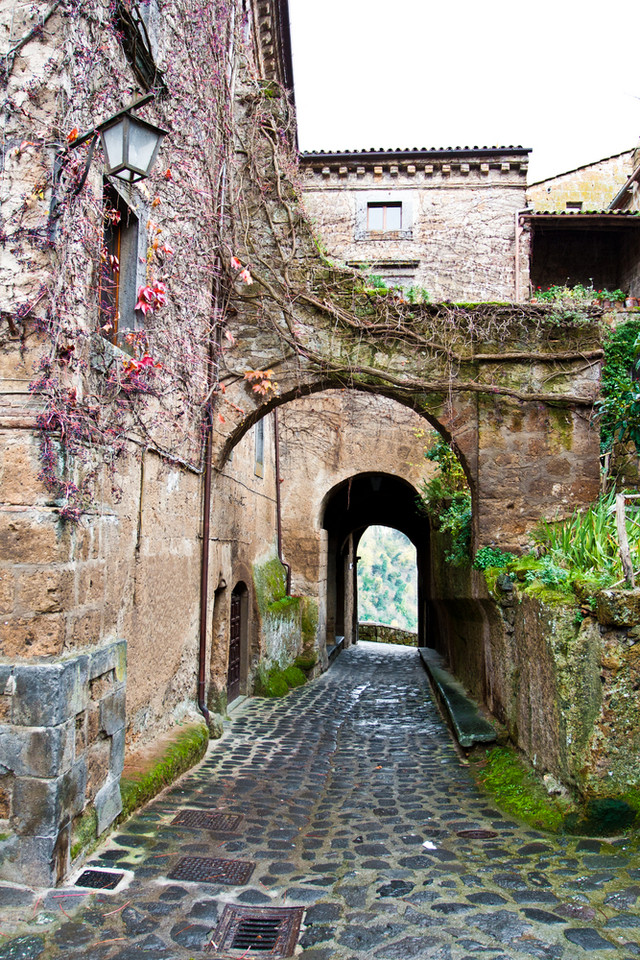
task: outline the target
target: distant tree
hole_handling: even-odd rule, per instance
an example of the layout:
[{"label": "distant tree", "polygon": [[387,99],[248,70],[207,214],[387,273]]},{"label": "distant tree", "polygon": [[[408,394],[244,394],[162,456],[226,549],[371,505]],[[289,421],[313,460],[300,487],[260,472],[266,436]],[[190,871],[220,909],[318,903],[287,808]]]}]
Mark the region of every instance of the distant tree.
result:
[{"label": "distant tree", "polygon": [[380,526],[371,526],[365,531],[358,548],[358,616],[361,621],[373,621],[406,630],[417,631],[417,583],[416,550],[407,537],[396,529]]}]

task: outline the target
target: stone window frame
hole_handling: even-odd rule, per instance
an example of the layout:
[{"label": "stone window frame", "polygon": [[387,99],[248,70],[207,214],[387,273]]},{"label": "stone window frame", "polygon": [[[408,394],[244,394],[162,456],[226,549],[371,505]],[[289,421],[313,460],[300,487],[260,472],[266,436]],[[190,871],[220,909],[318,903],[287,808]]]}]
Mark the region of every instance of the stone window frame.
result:
[{"label": "stone window frame", "polygon": [[[109,316],[101,304],[100,319],[100,333],[102,338],[129,353],[124,334],[144,329],[144,315],[135,309],[139,287],[143,284],[145,277],[143,270],[146,263],[147,243],[146,232],[140,228],[147,212],[136,201],[131,188],[126,185],[115,183],[113,179],[104,178],[104,203],[107,204],[109,194],[115,197],[115,206],[121,214],[121,219],[117,227],[119,250],[119,268],[117,274],[117,303],[119,316],[114,324],[113,332],[101,329]],[[113,231],[105,217],[103,240],[104,249],[107,254],[112,246]],[[105,261],[102,268],[105,272],[109,270],[109,264]]]},{"label": "stone window frame", "polygon": [[[374,190],[358,192],[356,196],[355,226],[354,237],[355,241],[384,241],[413,240],[414,210],[414,194],[409,190],[386,190]],[[402,229],[398,231],[382,232],[368,230],[368,212],[369,204],[386,204],[400,204],[402,209]]]}]

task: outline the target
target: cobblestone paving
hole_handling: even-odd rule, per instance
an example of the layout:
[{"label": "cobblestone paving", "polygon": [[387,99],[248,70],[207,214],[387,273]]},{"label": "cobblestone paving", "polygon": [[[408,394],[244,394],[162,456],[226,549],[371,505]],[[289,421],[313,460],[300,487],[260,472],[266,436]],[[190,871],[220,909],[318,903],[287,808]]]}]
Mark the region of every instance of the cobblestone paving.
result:
[{"label": "cobblestone paving", "polygon": [[[81,894],[77,888],[49,891],[40,900],[12,887],[0,887],[1,959],[182,960],[244,955],[241,950],[218,952],[211,945],[225,903],[259,906],[303,906],[306,912],[296,951],[303,960],[505,960],[597,958],[626,960],[640,956],[640,860],[636,843],[548,837],[507,820],[479,795],[432,702],[426,677],[416,652],[380,644],[362,644],[342,654],[328,673],[280,701],[247,700],[222,740],[213,744],[204,763],[129,821],[91,860],[91,864],[133,870],[133,880],[122,892]],[[184,856],[221,858],[255,862],[255,871],[244,887],[170,879],[168,875]],[[183,808],[243,815],[232,835],[170,823]],[[465,830],[489,830],[496,834],[487,840],[460,837]]]}]

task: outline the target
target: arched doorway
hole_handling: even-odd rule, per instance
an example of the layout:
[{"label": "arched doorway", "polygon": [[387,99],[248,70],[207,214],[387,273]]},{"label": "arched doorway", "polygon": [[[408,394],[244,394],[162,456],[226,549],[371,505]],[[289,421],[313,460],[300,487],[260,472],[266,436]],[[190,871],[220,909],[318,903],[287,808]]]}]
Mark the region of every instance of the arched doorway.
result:
[{"label": "arched doorway", "polygon": [[234,588],[231,595],[229,631],[229,646],[227,680],[227,704],[231,703],[244,692],[243,688],[246,683],[247,618],[247,587],[243,582],[239,582]]},{"label": "arched doorway", "polygon": [[419,509],[416,503],[418,492],[410,483],[394,475],[379,473],[360,473],[335,486],[324,501],[323,526],[327,533],[326,584],[326,637],[329,648],[342,641],[346,647],[357,640],[358,611],[357,606],[357,552],[360,539],[368,527],[375,525],[390,527],[405,534],[416,548],[418,608],[418,639],[423,644],[433,621],[429,602],[430,530],[428,518]]}]

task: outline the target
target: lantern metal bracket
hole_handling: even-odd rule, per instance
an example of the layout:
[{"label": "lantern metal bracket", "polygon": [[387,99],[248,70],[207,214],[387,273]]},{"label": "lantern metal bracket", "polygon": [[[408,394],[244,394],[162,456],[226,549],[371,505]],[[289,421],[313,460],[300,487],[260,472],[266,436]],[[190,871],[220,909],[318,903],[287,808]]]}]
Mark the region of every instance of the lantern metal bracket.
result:
[{"label": "lantern metal bracket", "polygon": [[86,181],[93,158],[95,147],[99,134],[99,128],[143,106],[155,98],[155,92],[150,92],[137,99],[132,103],[114,114],[101,124],[79,137],[64,146],[59,145],[55,156],[52,177],[52,191],[49,214],[48,229],[48,240],[53,243],[55,228],[55,223],[61,214],[62,201],[59,195],[59,189],[66,161],[71,151],[91,140],[84,171],[71,192],[72,197],[77,196],[81,191]]}]

